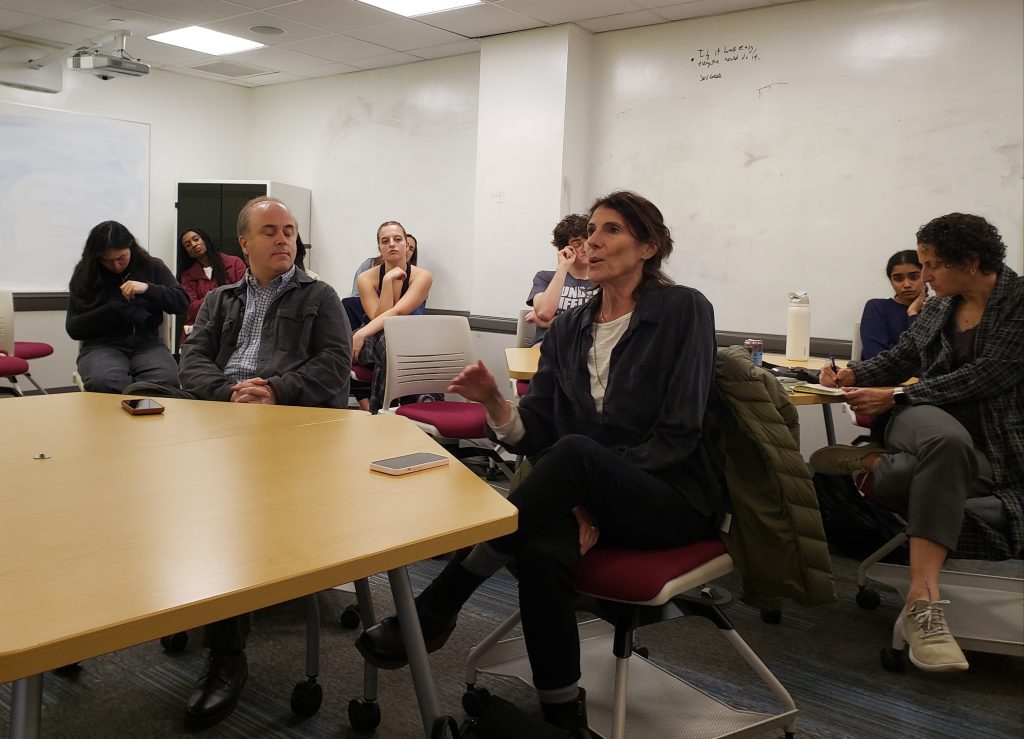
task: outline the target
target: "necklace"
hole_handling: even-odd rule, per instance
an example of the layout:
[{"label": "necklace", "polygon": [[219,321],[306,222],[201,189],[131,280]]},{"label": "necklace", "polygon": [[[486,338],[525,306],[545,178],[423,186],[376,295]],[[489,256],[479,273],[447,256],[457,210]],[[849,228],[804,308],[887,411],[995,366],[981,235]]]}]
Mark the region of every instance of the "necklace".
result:
[{"label": "necklace", "polygon": [[605,382],[602,380],[597,350],[597,341],[596,330],[594,333],[592,344],[592,352],[593,356],[595,377],[602,390],[606,390]]}]

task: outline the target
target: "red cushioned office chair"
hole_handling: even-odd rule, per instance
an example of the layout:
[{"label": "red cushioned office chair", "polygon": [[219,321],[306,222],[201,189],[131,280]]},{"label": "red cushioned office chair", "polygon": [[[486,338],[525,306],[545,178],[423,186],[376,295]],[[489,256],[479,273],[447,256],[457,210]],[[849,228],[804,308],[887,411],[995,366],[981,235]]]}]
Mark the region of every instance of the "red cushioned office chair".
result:
[{"label": "red cushioned office chair", "polygon": [[[451,382],[465,366],[475,361],[472,338],[467,317],[462,316],[429,315],[425,316],[393,316],[384,319],[387,370],[382,412],[392,412],[409,419],[445,446],[459,459],[483,456],[508,478],[512,479],[512,472],[487,436],[485,406],[475,402],[441,401],[407,403],[391,409],[391,402],[400,397],[445,392]],[[461,441],[472,442],[472,446],[461,446]]]},{"label": "red cushioned office chair", "polygon": [[[45,390],[30,374],[28,361],[53,355],[53,346],[40,342],[16,342],[14,335],[14,322],[13,293],[7,290],[0,290],[0,376],[6,376],[17,389],[16,376],[22,375],[43,394],[47,394]],[[18,359],[22,362],[1,361],[5,359]],[[21,395],[20,388],[17,393]]]},{"label": "red cushioned office chair", "polygon": [[[692,721],[704,721],[701,734],[724,736],[783,726],[788,737],[794,732],[797,709],[788,692],[738,634],[719,606],[730,600],[728,594],[709,587],[708,583],[731,572],[734,564],[721,541],[713,540],[660,550],[622,550],[598,545],[577,563],[576,586],[585,608],[615,626],[611,639],[591,622],[581,624],[582,685],[587,689],[589,725],[601,735],[619,739],[626,737],[627,678],[631,667],[642,675],[631,688],[634,697],[657,681],[669,681],[682,694],[669,707],[651,700],[631,709],[634,720],[659,736],[679,735],[669,726],[686,726],[692,731]],[[645,650],[632,647],[635,628],[681,615],[697,615],[708,619],[769,688],[783,708],[779,714],[769,715],[733,709],[645,660]],[[470,715],[477,715],[488,697],[486,689],[476,687],[477,671],[517,676],[529,682],[530,670],[520,639],[499,641],[520,622],[518,610],[469,653],[463,706]],[[612,660],[605,657],[610,642],[615,665],[613,673],[606,665]],[[610,707],[607,699],[608,683],[615,685]]]}]

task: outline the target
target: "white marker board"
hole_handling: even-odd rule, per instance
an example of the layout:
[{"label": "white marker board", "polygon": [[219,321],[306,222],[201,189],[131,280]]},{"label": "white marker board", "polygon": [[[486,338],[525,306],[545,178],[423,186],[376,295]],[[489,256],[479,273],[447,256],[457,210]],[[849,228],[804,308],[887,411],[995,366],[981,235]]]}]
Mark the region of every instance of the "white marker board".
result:
[{"label": "white marker board", "polygon": [[597,194],[627,187],[646,195],[663,210],[677,244],[668,269],[677,281],[700,288],[714,304],[720,330],[784,334],[788,290],[810,291],[813,336],[849,339],[867,298],[889,295],[883,267],[892,252],[915,247],[915,230],[932,218],[955,210],[985,216],[1000,229],[1008,248],[1007,263],[1020,271],[1022,258],[1022,143],[1024,99],[1023,22],[1021,0],[919,0],[913,3],[872,0],[814,0],[699,20],[597,35],[594,42],[593,188]]},{"label": "white marker board", "polygon": [[148,246],[150,125],[0,102],[0,224],[0,259],[3,265],[0,287],[18,292],[65,292],[74,267],[80,257],[89,230],[100,222],[113,219],[124,224],[144,247]]}]

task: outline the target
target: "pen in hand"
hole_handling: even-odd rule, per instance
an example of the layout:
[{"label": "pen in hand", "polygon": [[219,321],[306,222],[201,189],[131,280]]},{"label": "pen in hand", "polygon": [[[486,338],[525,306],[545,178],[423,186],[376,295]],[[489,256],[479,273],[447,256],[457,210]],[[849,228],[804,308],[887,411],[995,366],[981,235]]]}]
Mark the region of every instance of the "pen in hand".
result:
[{"label": "pen in hand", "polygon": [[838,372],[839,371],[835,361],[834,353],[828,352],[828,357],[830,361],[832,371],[835,373],[835,383],[836,387],[839,387]]}]

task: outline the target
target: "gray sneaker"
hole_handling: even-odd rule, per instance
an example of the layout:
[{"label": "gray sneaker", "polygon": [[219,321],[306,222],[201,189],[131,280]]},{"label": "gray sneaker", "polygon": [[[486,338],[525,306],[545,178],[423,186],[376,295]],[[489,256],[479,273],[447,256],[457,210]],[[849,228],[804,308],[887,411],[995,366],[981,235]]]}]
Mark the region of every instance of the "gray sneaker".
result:
[{"label": "gray sneaker", "polygon": [[872,454],[888,454],[887,449],[876,444],[869,444],[864,446],[836,445],[824,447],[816,451],[810,456],[809,463],[813,470],[823,474],[850,475],[866,471],[864,464],[864,458]]},{"label": "gray sneaker", "polygon": [[897,627],[909,647],[909,655],[911,662],[921,670],[937,672],[960,671],[967,670],[969,666],[964,654],[949,630],[946,623],[942,606],[950,601],[943,600],[931,602],[919,600],[912,603],[907,603],[899,617]]}]

